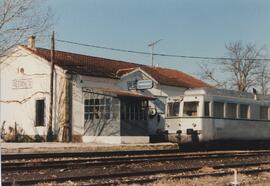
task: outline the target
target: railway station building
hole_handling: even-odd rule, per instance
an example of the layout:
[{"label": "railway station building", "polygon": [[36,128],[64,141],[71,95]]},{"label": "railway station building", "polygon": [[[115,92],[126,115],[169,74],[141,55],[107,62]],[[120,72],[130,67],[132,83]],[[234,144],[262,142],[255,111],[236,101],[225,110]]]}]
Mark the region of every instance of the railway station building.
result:
[{"label": "railway station building", "polygon": [[[109,59],[84,55],[61,51],[55,51],[54,59],[53,98],[52,131],[55,140],[59,141],[116,143],[149,143],[149,136],[156,135],[163,131],[165,123],[164,119],[166,114],[172,114],[169,107],[173,107],[173,104],[186,89],[208,87],[206,83],[178,70],[144,65]],[[11,133],[24,137],[35,139],[43,139],[47,136],[49,118],[51,65],[50,50],[35,47],[35,38],[30,36],[28,46],[18,46],[10,50],[1,60],[1,93],[0,97],[1,121],[1,135],[3,139]],[[152,86],[145,89],[143,83],[138,91],[138,82],[150,84]]]}]

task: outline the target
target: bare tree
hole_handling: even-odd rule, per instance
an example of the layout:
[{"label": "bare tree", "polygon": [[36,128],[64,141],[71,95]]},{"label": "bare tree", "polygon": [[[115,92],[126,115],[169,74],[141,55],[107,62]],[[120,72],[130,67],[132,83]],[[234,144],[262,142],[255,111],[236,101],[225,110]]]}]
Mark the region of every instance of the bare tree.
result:
[{"label": "bare tree", "polygon": [[266,95],[269,93],[270,87],[270,71],[269,67],[266,62],[265,63],[264,61],[258,70],[258,77],[257,75],[258,86],[260,89],[261,94]]},{"label": "bare tree", "polygon": [[0,58],[4,53],[4,52],[18,44],[23,42],[29,35],[38,35],[42,33],[48,29],[51,25],[52,15],[50,9],[44,10],[41,5],[45,2],[38,0],[2,0],[0,3]]},{"label": "bare tree", "polygon": [[202,73],[198,74],[202,79],[207,80],[215,87],[218,88],[225,88],[226,90],[227,86],[227,81],[223,81],[217,78],[216,72],[216,68],[210,68],[209,65],[204,63],[205,64],[200,65],[200,66]]},{"label": "bare tree", "polygon": [[[242,92],[247,90],[252,87],[261,87],[262,85],[261,80],[265,81],[266,77],[267,69],[266,63],[264,63],[258,58],[264,58],[265,56],[264,52],[266,47],[257,48],[256,44],[248,44],[244,45],[241,41],[236,41],[225,45],[227,52],[227,59],[223,60],[219,63],[221,72],[224,74],[228,74],[228,78],[224,80],[220,80],[214,73],[214,69],[210,69],[207,65],[201,66],[202,72],[201,77],[214,83],[214,86],[226,88],[228,86],[233,89],[235,89]],[[266,90],[267,83],[263,82],[263,86],[264,86],[263,90]],[[258,77],[262,75],[264,72],[263,78],[259,79]],[[266,67],[262,68],[263,63]]]}]

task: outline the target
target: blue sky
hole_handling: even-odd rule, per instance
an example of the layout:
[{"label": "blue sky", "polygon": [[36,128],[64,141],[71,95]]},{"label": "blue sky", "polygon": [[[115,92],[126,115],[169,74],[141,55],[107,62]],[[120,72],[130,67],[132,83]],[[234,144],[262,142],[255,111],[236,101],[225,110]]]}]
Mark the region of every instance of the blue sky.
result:
[{"label": "blue sky", "polygon": [[[173,54],[203,56],[222,57],[226,55],[224,44],[233,41],[241,40],[245,43],[255,43],[259,46],[265,45],[270,47],[270,1],[264,0],[206,0],[202,1],[196,0],[110,0],[47,0],[54,13],[57,21],[53,29],[55,30],[57,38],[67,40],[84,43],[118,48],[143,51],[150,51],[147,44],[158,39],[163,40],[155,46],[155,52]],[[55,49],[81,53],[90,55],[122,60],[151,65],[151,60],[150,56],[110,51],[92,48],[81,47],[57,42]],[[198,65],[203,61],[199,60],[175,58],[155,57],[155,63],[162,67],[175,68],[196,75],[199,71]]]}]

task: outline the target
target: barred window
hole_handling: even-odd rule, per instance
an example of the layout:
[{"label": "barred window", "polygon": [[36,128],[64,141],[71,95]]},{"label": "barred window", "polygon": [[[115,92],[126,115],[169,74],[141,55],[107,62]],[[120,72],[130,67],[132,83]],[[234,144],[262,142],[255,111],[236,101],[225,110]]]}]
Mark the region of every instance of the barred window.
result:
[{"label": "barred window", "polygon": [[147,120],[148,105],[148,101],[140,101],[130,100],[126,100],[121,102],[121,119],[124,120]]},{"label": "barred window", "polygon": [[84,102],[84,117],[85,121],[93,120],[98,119],[110,119],[111,108],[111,104],[112,98],[104,96],[103,98],[89,99],[85,99]]}]

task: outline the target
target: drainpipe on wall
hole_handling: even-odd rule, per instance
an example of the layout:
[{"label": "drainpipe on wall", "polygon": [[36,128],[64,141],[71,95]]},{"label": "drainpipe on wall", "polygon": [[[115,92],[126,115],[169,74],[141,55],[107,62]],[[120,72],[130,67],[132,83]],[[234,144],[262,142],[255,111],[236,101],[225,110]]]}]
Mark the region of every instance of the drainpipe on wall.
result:
[{"label": "drainpipe on wall", "polygon": [[53,104],[53,90],[54,70],[54,53],[55,43],[54,36],[54,32],[52,33],[51,42],[51,68],[50,85],[50,96],[49,113],[49,120],[48,124],[46,141],[49,142],[53,141],[53,135],[52,126]]}]

